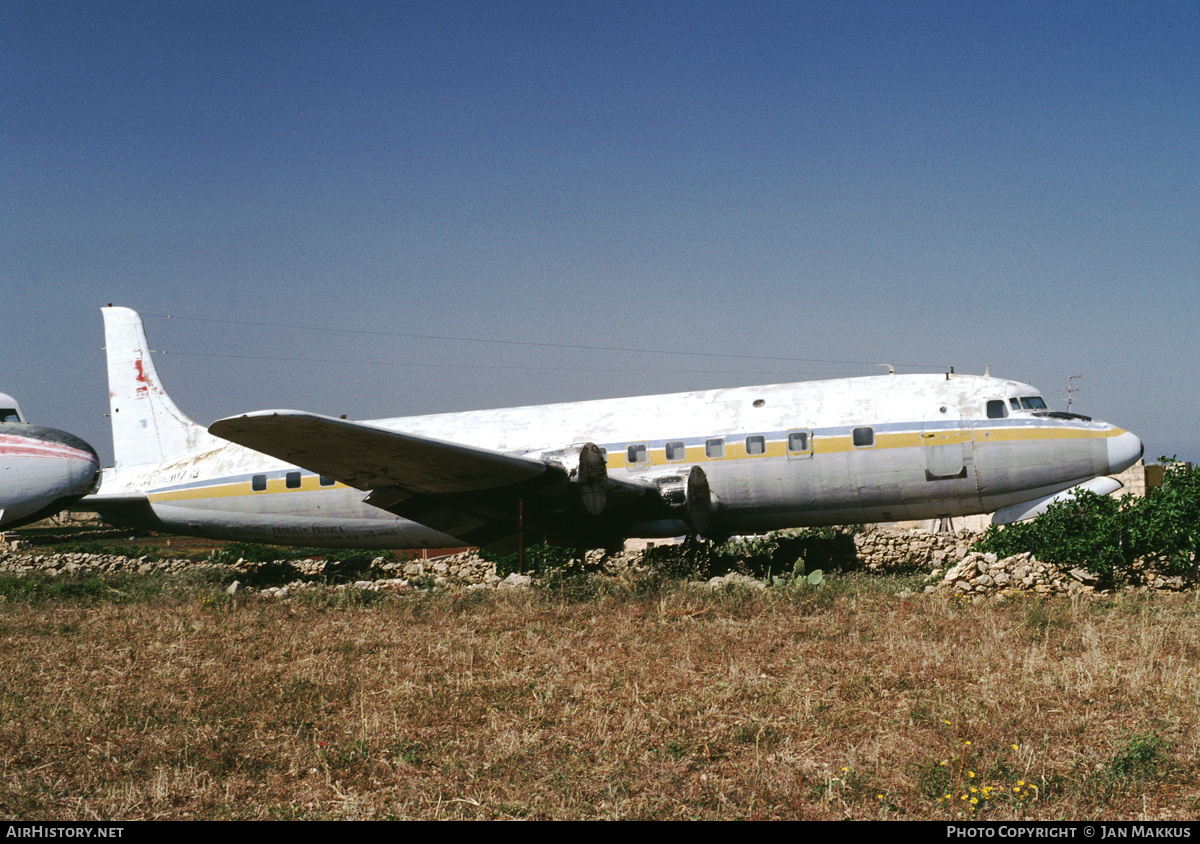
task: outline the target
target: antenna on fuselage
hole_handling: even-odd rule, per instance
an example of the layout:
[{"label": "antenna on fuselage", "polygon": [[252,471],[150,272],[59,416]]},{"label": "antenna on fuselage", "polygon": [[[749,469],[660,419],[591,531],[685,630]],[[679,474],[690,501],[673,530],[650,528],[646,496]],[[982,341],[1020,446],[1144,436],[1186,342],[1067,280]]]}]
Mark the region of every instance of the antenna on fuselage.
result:
[{"label": "antenna on fuselage", "polygon": [[1075,375],[1060,379],[1056,379],[1055,383],[1066,381],[1068,387],[1064,390],[1056,392],[1055,395],[1060,395],[1065,393],[1068,396],[1067,407],[1069,413],[1072,407],[1074,394],[1081,392],[1080,388],[1074,386],[1073,381],[1077,379],[1082,379],[1082,375]]},{"label": "antenna on fuselage", "polygon": [[893,365],[886,363],[874,364],[877,366],[887,367],[889,374],[894,375],[895,373],[895,369]]}]

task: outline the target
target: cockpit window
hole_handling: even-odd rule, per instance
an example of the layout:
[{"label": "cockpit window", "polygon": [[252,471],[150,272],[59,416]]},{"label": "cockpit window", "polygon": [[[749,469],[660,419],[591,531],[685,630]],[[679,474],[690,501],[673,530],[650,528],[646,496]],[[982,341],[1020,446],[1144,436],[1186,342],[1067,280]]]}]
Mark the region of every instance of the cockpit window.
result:
[{"label": "cockpit window", "polygon": [[16,423],[21,421],[18,413],[15,408],[0,408],[0,423]]},{"label": "cockpit window", "polygon": [[1039,396],[1031,396],[1029,397],[1022,397],[1021,400],[1022,405],[1025,409],[1032,410],[1043,410],[1047,409],[1047,406],[1043,399]]},{"label": "cockpit window", "polygon": [[1009,401],[1010,405],[1013,410],[1020,410],[1020,401],[1016,398],[1010,398]]},{"label": "cockpit window", "polygon": [[987,403],[987,417],[992,419],[999,418],[1004,418],[1008,415],[1004,400],[989,400]]}]

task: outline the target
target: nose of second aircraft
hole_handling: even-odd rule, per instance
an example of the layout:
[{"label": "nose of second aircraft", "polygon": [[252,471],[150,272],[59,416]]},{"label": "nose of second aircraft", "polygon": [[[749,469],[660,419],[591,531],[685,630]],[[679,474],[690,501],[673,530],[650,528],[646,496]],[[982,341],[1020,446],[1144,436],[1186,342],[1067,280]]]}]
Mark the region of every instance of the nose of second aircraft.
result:
[{"label": "nose of second aircraft", "polygon": [[77,498],[90,492],[94,486],[99,472],[99,459],[93,447],[82,439],[61,431],[40,427],[30,427],[31,434],[38,436],[47,449],[52,450],[55,464],[58,468],[55,491],[60,498]]},{"label": "nose of second aircraft", "polygon": [[1144,446],[1140,439],[1131,432],[1124,431],[1118,435],[1107,439],[1107,457],[1109,469],[1107,474],[1117,474],[1132,465],[1143,456]]},{"label": "nose of second aircraft", "polygon": [[72,459],[66,469],[68,495],[84,495],[91,491],[95,484],[99,470],[98,460],[94,452],[90,450]]}]

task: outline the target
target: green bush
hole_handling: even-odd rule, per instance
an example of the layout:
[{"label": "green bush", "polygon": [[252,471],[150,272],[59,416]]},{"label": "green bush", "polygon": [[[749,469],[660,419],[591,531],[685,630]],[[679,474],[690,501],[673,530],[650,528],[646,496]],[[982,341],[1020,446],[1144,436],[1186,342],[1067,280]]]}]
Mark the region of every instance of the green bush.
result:
[{"label": "green bush", "polygon": [[776,582],[785,574],[790,583],[810,572],[814,572],[813,584],[821,578],[815,577],[814,569],[839,569],[854,558],[853,535],[838,528],[816,528],[787,530],[760,535],[735,538],[719,544],[695,540],[676,545],[659,546],[647,549],[643,556],[643,563],[653,572],[666,578],[703,579],[737,572]]},{"label": "green bush", "polygon": [[1144,498],[1129,495],[1116,499],[1083,490],[1072,497],[1055,503],[1032,521],[989,528],[973,549],[1005,556],[1028,552],[1046,563],[1081,567],[1110,583],[1134,580],[1139,560],[1153,559],[1159,569],[1169,574],[1184,574],[1194,563],[1200,529],[1200,471],[1163,457],[1167,469],[1163,485],[1150,490]]},{"label": "green bush", "polygon": [[277,547],[253,543],[231,542],[211,552],[207,561],[214,564],[233,565],[240,559],[250,563],[285,562],[319,557],[329,563],[338,563],[348,566],[368,567],[378,556],[393,562],[398,559],[393,552],[368,549],[352,548]]},{"label": "green bush", "polygon": [[1119,500],[1082,490],[1073,497],[1053,504],[1043,513],[1031,521],[1002,526],[992,525],[975,546],[976,550],[993,553],[1003,557],[1026,552],[1047,563],[1081,567],[1105,579],[1111,579],[1116,572],[1127,571],[1133,560],[1132,548],[1127,539],[1129,496]]},{"label": "green bush", "polygon": [[1107,772],[1112,779],[1132,781],[1159,779],[1170,765],[1169,751],[1170,743],[1158,735],[1151,732],[1129,738],[1122,749],[1116,754],[1108,765]]},{"label": "green bush", "polygon": [[646,548],[642,556],[642,564],[654,575],[669,580],[696,580],[708,578],[714,566],[714,547],[712,543],[696,538],[690,538],[682,544],[662,545]]},{"label": "green bush", "polygon": [[500,554],[480,549],[479,555],[483,560],[495,563],[497,576],[503,578],[512,573],[541,574],[556,570],[567,570],[577,567],[582,568],[583,562],[578,559],[574,551],[547,543],[525,547],[522,561],[520,553]]},{"label": "green bush", "polygon": [[214,564],[231,565],[241,560],[252,563],[266,563],[291,559],[295,553],[293,549],[285,549],[253,543],[233,542],[211,552],[209,562]]},{"label": "green bush", "polygon": [[1160,457],[1167,467],[1163,484],[1149,491],[1138,507],[1139,518],[1135,527],[1135,539],[1138,554],[1142,556],[1155,555],[1167,561],[1170,573],[1181,573],[1189,568],[1194,561],[1200,541],[1200,469]]}]

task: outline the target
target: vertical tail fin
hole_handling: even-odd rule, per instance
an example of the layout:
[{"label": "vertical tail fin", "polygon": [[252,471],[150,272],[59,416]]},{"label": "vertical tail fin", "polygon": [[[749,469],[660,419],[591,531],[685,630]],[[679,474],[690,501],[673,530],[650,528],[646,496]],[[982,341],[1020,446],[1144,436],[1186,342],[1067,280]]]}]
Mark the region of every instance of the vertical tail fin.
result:
[{"label": "vertical tail fin", "polygon": [[107,365],[110,394],[110,410],[115,462],[117,467],[163,463],[177,459],[206,445],[210,435],[180,411],[164,390],[155,370],[140,315],[130,309],[110,306],[102,309],[105,327]]}]

